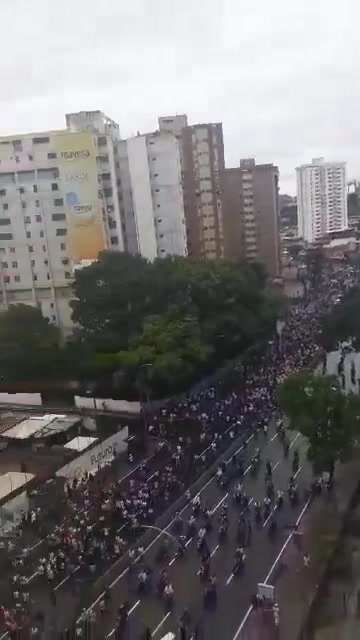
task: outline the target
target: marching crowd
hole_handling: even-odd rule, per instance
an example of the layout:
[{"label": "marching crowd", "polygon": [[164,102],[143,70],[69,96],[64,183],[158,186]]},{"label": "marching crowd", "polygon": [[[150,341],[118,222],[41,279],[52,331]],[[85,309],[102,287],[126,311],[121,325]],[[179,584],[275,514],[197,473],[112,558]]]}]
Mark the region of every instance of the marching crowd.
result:
[{"label": "marching crowd", "polygon": [[[142,526],[152,524],[187,488],[235,439],[267,424],[276,409],[274,388],[290,373],[310,363],[317,352],[319,327],[318,320],[320,308],[331,304],[332,298],[341,291],[342,281],[339,275],[335,281],[325,283],[322,290],[305,302],[291,307],[282,330],[269,345],[267,351],[245,370],[241,365],[234,369],[232,389],[224,389],[222,383],[201,389],[197,394],[165,408],[151,418],[149,433],[157,438],[157,449],[151,459],[143,461],[125,481],[120,482],[112,464],[94,474],[87,474],[65,486],[58,524],[46,532],[46,538],[39,546],[39,553],[35,553],[28,547],[10,543],[7,571],[1,581],[1,592],[4,604],[0,609],[0,623],[8,632],[10,638],[40,637],[44,614],[36,606],[37,589],[48,590],[49,596],[56,603],[55,587],[68,575],[81,574],[90,583],[125,553],[131,558],[142,553],[141,543],[137,541],[143,531]],[[34,510],[24,522],[24,527],[39,528],[39,519],[43,530],[47,513]],[[198,429],[193,429],[191,435],[179,427],[182,421],[197,421]],[[176,421],[178,435],[167,438],[168,425]],[[124,610],[119,612],[118,629],[124,627]],[[19,637],[19,628],[24,630]]]}]

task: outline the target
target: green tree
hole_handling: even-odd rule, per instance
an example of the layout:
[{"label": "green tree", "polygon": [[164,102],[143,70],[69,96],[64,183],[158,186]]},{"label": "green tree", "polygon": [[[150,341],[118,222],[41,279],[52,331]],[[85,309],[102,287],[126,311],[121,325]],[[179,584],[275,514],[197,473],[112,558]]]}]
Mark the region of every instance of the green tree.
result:
[{"label": "green tree", "polygon": [[145,315],[155,312],[152,303],[156,292],[152,292],[152,265],[140,256],[132,256],[128,254],[119,252],[104,252],[97,261],[90,266],[76,271],[74,286],[75,299],[72,304],[74,322],[80,326],[79,336],[101,351],[116,351],[126,347],[131,337],[141,332]]},{"label": "green tree", "polygon": [[335,349],[339,342],[350,341],[358,351],[360,348],[360,287],[353,287],[350,291],[346,293],[340,301],[332,307],[330,311],[322,317],[321,322],[322,334],[321,338],[323,347],[328,351]]},{"label": "green tree", "polygon": [[200,328],[195,318],[178,316],[172,312],[164,316],[154,316],[145,323],[143,334],[131,341],[129,349],[118,354],[119,361],[126,375],[132,376],[136,380],[142,367],[148,365],[147,385],[160,395],[187,387],[197,376],[200,369],[205,367],[211,354],[211,348],[202,341]]},{"label": "green tree", "polygon": [[327,471],[333,476],[335,467],[337,461],[345,461],[349,459],[357,443],[360,433],[360,398],[352,394],[346,394],[341,391],[337,378],[331,376],[325,377],[310,373],[299,373],[291,376],[278,388],[278,400],[281,411],[288,417],[290,429],[298,431],[307,438],[308,446],[308,457],[312,464],[316,473]]},{"label": "green tree", "polygon": [[58,328],[43,317],[40,309],[21,304],[11,306],[8,311],[0,314],[0,374],[2,382],[8,382],[44,379],[61,375],[64,364],[60,333]]}]

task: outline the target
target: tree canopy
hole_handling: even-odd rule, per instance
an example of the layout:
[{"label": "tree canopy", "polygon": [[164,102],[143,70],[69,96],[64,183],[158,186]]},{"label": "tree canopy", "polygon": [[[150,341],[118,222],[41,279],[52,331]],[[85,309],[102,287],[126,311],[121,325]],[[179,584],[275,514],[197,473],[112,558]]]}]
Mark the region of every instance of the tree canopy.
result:
[{"label": "tree canopy", "polygon": [[[148,262],[143,258],[115,252],[102,254],[99,260],[89,267],[76,272],[74,289],[76,297],[73,303],[73,319],[79,326],[78,338],[103,354],[102,363],[107,363],[110,372],[118,361],[118,371],[134,378],[138,369],[145,363],[152,365],[151,384],[156,387],[182,388],[206,371],[213,369],[228,358],[233,358],[255,342],[268,339],[273,333],[280,304],[266,289],[266,276],[260,265],[240,264],[184,258],[169,258]],[[105,353],[119,354],[114,358],[106,358]]]},{"label": "tree canopy", "polygon": [[9,310],[0,314],[0,376],[3,383],[21,380],[27,380],[38,377],[46,379],[55,372],[58,365],[61,351],[59,329],[43,317],[40,309],[22,304],[10,306]]},{"label": "tree canopy", "polygon": [[289,376],[278,389],[278,400],[281,411],[288,417],[290,429],[298,431],[307,438],[308,446],[308,456],[316,473],[327,471],[333,474],[337,462],[349,459],[360,435],[360,398],[356,395],[343,393],[335,376],[324,376],[303,372]]},{"label": "tree canopy", "polygon": [[334,305],[330,311],[321,319],[322,331],[322,343],[325,349],[329,351],[337,348],[338,343],[347,341],[351,342],[356,349],[360,349],[360,287],[354,287],[348,291],[338,303]]}]

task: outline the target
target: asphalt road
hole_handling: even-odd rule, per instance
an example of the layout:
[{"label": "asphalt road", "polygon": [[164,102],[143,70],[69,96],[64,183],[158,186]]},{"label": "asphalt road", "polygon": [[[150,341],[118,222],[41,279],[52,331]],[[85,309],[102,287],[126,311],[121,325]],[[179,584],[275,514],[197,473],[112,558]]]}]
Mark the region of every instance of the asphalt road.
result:
[{"label": "asphalt road", "polygon": [[[206,640],[222,638],[232,640],[240,623],[248,608],[252,596],[256,591],[257,583],[266,577],[289,533],[304,506],[303,498],[296,507],[291,507],[286,497],[283,509],[277,513],[278,533],[274,541],[269,541],[267,521],[258,530],[253,523],[252,545],[248,547],[244,575],[233,578],[232,573],[236,543],[236,523],[239,509],[231,499],[237,479],[223,492],[219,487],[214,478],[201,489],[201,500],[210,507],[213,513],[214,529],[207,539],[212,557],[212,573],[216,575],[218,586],[218,602],[216,610],[210,614],[204,612],[203,603],[204,588],[197,575],[200,564],[196,548],[196,540],[188,541],[186,557],[178,560],[171,559],[168,563],[169,578],[174,588],[174,606],[171,612],[166,611],[162,600],[157,596],[155,588],[151,594],[139,599],[137,593],[136,569],[130,580],[128,571],[124,570],[113,582],[111,589],[111,609],[97,625],[96,639],[113,638],[117,609],[122,602],[129,601],[130,613],[128,625],[128,638],[138,638],[146,627],[151,628],[153,637],[159,639],[169,631],[176,632],[179,617],[184,607],[188,607],[193,624],[200,622],[204,630]],[[270,459],[273,465],[273,479],[275,488],[286,492],[291,473],[292,455],[285,459],[279,438],[272,428],[266,438],[262,434],[257,441],[252,437],[244,454],[246,474],[242,484],[250,498],[261,501],[265,497],[264,470],[263,464],[256,478],[251,477],[246,463],[257,446],[261,447],[262,460]],[[300,468],[297,476],[301,497],[310,484],[312,475],[309,466],[305,459],[305,447],[300,435],[294,434],[291,441],[292,450],[298,448],[300,455]],[[229,504],[229,521],[228,542],[219,544],[217,520],[224,502]],[[145,565],[154,567],[155,584],[159,569],[155,559],[164,536],[160,535],[145,552]],[[190,505],[183,510],[182,517],[186,520],[192,511]]]}]

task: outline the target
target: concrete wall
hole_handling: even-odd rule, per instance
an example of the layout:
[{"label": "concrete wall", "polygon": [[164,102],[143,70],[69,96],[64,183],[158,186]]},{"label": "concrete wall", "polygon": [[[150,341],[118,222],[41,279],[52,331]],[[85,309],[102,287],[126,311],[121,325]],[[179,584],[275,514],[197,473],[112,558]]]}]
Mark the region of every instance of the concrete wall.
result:
[{"label": "concrete wall", "polygon": [[19,405],[36,405],[41,406],[42,402],[41,393],[0,393],[0,404]]}]

